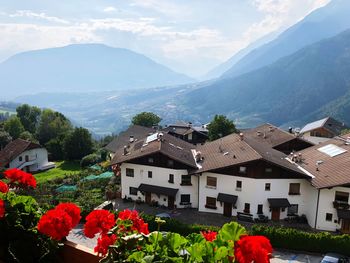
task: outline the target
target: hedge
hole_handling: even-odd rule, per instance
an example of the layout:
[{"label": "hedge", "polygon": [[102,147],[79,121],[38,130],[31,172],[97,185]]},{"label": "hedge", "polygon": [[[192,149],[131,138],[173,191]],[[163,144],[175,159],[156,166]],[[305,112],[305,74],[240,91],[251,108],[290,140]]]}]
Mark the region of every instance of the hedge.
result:
[{"label": "hedge", "polygon": [[297,229],[277,227],[272,227],[259,225],[255,225],[250,229],[250,234],[255,235],[261,235],[265,236],[270,239],[272,245],[276,248],[282,248],[286,249],[304,251],[320,253],[326,253],[330,252],[339,253],[350,256],[350,235],[335,235],[328,232],[319,232],[315,233],[302,231]]},{"label": "hedge", "polygon": [[[209,231],[207,230],[215,231],[219,231],[220,227],[212,226],[208,226],[196,224],[186,224],[172,218],[163,218],[166,222],[165,224],[161,225],[161,231],[165,231],[172,232],[180,234],[184,236],[186,236],[193,233],[198,233],[201,231]],[[143,214],[142,215],[143,220],[148,223],[150,232],[151,231],[156,231],[158,226],[156,222],[155,221],[155,216]]]}]

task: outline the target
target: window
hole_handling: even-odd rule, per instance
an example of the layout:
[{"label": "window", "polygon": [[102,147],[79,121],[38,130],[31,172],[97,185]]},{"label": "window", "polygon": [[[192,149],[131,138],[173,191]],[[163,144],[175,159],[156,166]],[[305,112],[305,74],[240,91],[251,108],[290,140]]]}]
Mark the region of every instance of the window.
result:
[{"label": "window", "polygon": [[241,190],[242,188],[242,181],[236,181],[236,190]]},{"label": "window", "polygon": [[168,159],[167,163],[168,167],[173,167],[174,165],[174,161],[169,159]]},{"label": "window", "polygon": [[19,156],[19,161],[21,162],[23,160],[22,156]]},{"label": "window", "polygon": [[239,173],[245,174],[247,171],[247,167],[240,166],[239,169]]},{"label": "window", "polygon": [[126,176],[130,177],[134,177],[134,169],[128,168],[126,168]]},{"label": "window", "polygon": [[216,206],[216,198],[210,197],[206,197],[206,203],[205,207],[207,208],[214,209],[218,208]]},{"label": "window", "polygon": [[272,168],[265,168],[265,173],[272,173]]},{"label": "window", "polygon": [[290,215],[297,215],[298,213],[298,204],[292,204],[290,205],[292,206],[288,207],[287,214]]},{"label": "window", "polygon": [[133,187],[129,187],[129,194],[132,195],[137,195],[138,192],[138,188]]},{"label": "window", "polygon": [[332,215],[333,217],[332,213],[326,213],[326,221],[332,221]]},{"label": "window", "polygon": [[148,178],[152,178],[153,174],[152,175],[152,171],[148,171]]},{"label": "window", "polygon": [[183,205],[191,203],[190,202],[190,194],[182,194],[181,197],[181,203],[179,204]]},{"label": "window", "polygon": [[289,195],[300,195],[300,183],[290,183],[289,188]]},{"label": "window", "polygon": [[259,204],[257,210],[257,214],[263,214],[263,205],[261,204]]},{"label": "window", "polygon": [[265,183],[265,191],[270,191],[271,189],[271,183]]},{"label": "window", "polygon": [[154,163],[154,158],[153,157],[149,157],[148,159],[148,163]]},{"label": "window", "polygon": [[192,185],[191,182],[191,176],[189,175],[182,175],[181,178],[181,185]]},{"label": "window", "polygon": [[339,202],[340,203],[346,203],[347,205],[349,198],[349,193],[345,192],[336,191],[335,194],[335,201]]},{"label": "window", "polygon": [[249,203],[245,203],[244,208],[244,213],[250,213],[250,204]]},{"label": "window", "polygon": [[169,178],[168,182],[170,183],[174,183],[174,174],[169,174]]},{"label": "window", "polygon": [[207,186],[214,187],[218,186],[217,185],[217,179],[218,178],[214,177],[207,176]]}]

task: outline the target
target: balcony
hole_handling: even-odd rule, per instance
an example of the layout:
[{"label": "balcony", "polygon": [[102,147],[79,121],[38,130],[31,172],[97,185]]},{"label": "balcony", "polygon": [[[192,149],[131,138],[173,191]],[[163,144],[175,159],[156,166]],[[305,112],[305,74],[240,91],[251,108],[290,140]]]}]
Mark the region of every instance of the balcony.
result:
[{"label": "balcony", "polygon": [[333,203],[334,208],[337,209],[342,209],[346,210],[350,208],[350,204],[349,206],[348,202],[335,200]]}]

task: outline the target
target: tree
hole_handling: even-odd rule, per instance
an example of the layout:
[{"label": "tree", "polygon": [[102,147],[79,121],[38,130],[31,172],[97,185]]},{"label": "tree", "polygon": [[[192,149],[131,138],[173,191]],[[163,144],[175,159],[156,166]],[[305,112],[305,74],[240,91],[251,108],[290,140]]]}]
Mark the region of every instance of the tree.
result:
[{"label": "tree", "polygon": [[214,119],[212,120],[208,126],[208,130],[209,140],[212,141],[220,138],[235,132],[237,132],[237,130],[234,124],[231,120],[227,119],[227,117],[223,115],[215,115]]},{"label": "tree", "polygon": [[64,148],[63,143],[65,136],[63,135],[56,138],[52,139],[44,145],[50,154],[50,159],[55,160],[63,160],[65,156],[64,153],[63,146]]},{"label": "tree", "polygon": [[24,140],[30,141],[35,143],[39,143],[38,142],[34,137],[29,131],[25,131],[21,133],[19,137],[20,138]]},{"label": "tree", "polygon": [[12,141],[12,138],[8,132],[1,130],[0,131],[0,150],[4,148],[6,145]]},{"label": "tree", "polygon": [[20,120],[17,116],[13,116],[4,122],[4,127],[5,131],[9,133],[12,138],[15,139],[19,138],[20,134],[25,131],[25,130]]},{"label": "tree", "polygon": [[28,104],[24,104],[22,105],[17,107],[16,109],[17,115],[21,122],[24,127],[25,130],[33,134],[36,132],[36,129],[38,125],[41,113],[41,112],[40,108],[33,106],[29,106]]},{"label": "tree", "polygon": [[70,121],[62,114],[58,112],[53,111],[49,109],[46,109],[42,111],[42,112],[40,120],[37,131],[37,137],[39,141],[42,145],[44,145],[51,140],[57,138],[63,134],[67,134],[72,130],[72,126]]},{"label": "tree", "polygon": [[132,124],[134,125],[138,125],[147,127],[151,127],[159,124],[161,120],[161,118],[155,114],[151,112],[143,112],[136,115],[132,118]]},{"label": "tree", "polygon": [[85,156],[91,154],[93,151],[93,141],[91,135],[87,129],[81,127],[79,128],[75,128],[73,132],[67,135],[64,141],[64,147],[63,147],[65,155],[65,158],[69,160],[79,160]]}]

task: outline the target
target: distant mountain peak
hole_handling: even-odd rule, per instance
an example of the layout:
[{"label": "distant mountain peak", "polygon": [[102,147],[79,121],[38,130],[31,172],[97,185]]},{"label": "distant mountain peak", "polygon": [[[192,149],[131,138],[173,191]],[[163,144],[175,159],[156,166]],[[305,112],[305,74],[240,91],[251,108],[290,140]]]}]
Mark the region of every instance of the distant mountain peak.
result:
[{"label": "distant mountain peak", "polygon": [[118,90],[147,88],[183,84],[195,81],[186,75],[175,72],[169,68],[139,53],[123,48],[116,48],[97,43],[90,43],[86,44],[74,44],[62,47],[44,49],[24,52],[15,55],[0,64],[0,86],[8,88],[2,92],[2,96],[14,97],[20,95],[37,93],[42,92],[85,92],[107,90]]}]

